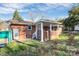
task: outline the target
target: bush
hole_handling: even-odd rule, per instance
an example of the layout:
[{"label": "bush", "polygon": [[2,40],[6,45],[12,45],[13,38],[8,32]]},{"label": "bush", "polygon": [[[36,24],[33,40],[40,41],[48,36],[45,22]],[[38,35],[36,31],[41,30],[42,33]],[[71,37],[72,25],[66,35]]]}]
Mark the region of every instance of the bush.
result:
[{"label": "bush", "polygon": [[67,49],[67,45],[62,44],[64,45],[60,44],[55,47],[59,50],[66,51]]},{"label": "bush", "polygon": [[58,56],[68,56],[69,54],[67,52],[63,51],[55,51],[55,55]]},{"label": "bush", "polygon": [[61,43],[62,41],[61,42],[57,42],[57,43],[58,44],[54,45],[53,41],[41,43],[41,42],[34,40],[29,40],[23,43],[13,42],[12,42],[8,44],[7,45],[6,47],[2,48],[0,48],[0,55],[5,56],[53,56],[53,55],[57,56],[61,56],[74,55],[79,54],[77,53],[76,53],[78,49],[79,46],[77,45],[73,46],[64,44],[65,43]]}]

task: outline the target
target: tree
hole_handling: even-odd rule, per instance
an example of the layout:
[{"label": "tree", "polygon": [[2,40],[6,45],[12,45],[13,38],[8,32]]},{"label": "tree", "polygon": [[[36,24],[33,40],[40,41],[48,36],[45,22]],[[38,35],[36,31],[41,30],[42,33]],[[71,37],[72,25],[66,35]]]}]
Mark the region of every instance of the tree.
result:
[{"label": "tree", "polygon": [[18,11],[16,9],[13,15],[13,18],[11,19],[16,20],[22,21],[23,20],[21,16],[20,16]]},{"label": "tree", "polygon": [[73,30],[75,25],[79,23],[79,5],[76,6],[75,6],[69,11],[69,15],[68,18],[65,19],[64,22],[65,27],[68,27],[72,29]]}]

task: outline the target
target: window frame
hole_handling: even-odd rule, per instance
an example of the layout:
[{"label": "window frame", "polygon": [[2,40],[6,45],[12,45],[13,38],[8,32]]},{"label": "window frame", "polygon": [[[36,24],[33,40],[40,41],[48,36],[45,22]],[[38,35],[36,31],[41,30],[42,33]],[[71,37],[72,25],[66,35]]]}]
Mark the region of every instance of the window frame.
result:
[{"label": "window frame", "polygon": [[[32,25],[28,25],[27,29],[30,30],[32,30]],[[31,26],[31,29],[29,29],[29,26]]]},{"label": "window frame", "polygon": [[52,31],[56,31],[58,29],[57,25],[53,25],[55,26],[52,26]]}]

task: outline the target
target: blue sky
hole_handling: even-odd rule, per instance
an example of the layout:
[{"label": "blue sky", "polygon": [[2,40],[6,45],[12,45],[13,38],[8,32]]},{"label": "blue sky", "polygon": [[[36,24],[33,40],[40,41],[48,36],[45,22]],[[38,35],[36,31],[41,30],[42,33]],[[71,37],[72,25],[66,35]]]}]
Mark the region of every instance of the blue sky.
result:
[{"label": "blue sky", "polygon": [[12,3],[3,3],[5,4],[1,3],[0,6],[0,19],[4,20],[8,20],[12,18],[13,12],[17,9],[20,14],[23,18],[25,20],[30,20],[31,18],[31,14],[33,18],[34,16],[35,19],[44,18],[53,19],[67,17],[68,15],[68,11],[74,6],[76,5],[74,4],[68,3],[70,4],[66,3],[68,4],[64,3],[58,3],[60,4],[56,3],[58,4],[53,3],[55,4],[43,3],[25,3],[27,4],[23,3],[16,4]]}]

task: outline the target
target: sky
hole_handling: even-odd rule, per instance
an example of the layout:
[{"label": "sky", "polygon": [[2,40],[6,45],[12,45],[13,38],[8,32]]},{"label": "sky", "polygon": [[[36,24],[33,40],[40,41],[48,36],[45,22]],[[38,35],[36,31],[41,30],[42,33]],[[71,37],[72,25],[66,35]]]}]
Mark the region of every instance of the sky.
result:
[{"label": "sky", "polygon": [[30,20],[32,17],[36,20],[42,18],[51,19],[56,20],[54,19],[61,18],[68,17],[68,12],[72,7],[76,5],[77,4],[67,3],[56,3],[52,4],[46,3],[0,3],[0,19],[4,20],[8,20],[12,19],[13,14],[16,9],[17,9],[20,14],[24,20]]}]

